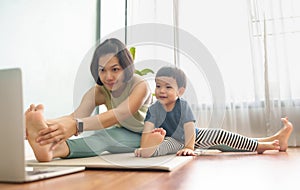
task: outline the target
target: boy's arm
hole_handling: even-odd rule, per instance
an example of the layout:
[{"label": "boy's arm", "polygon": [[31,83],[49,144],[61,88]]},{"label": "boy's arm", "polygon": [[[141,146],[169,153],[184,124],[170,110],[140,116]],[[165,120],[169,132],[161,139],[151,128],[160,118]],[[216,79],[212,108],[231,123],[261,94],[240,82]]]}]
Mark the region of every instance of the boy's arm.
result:
[{"label": "boy's arm", "polygon": [[195,127],[194,122],[189,122],[184,124],[185,140],[185,148],[190,148],[188,149],[194,150],[195,138],[196,134],[195,133]]},{"label": "boy's arm", "polygon": [[195,139],[196,137],[195,130],[195,126],[194,122],[188,122],[184,124],[185,143],[185,147],[177,152],[177,155],[188,156],[193,156],[195,155],[194,150]]}]

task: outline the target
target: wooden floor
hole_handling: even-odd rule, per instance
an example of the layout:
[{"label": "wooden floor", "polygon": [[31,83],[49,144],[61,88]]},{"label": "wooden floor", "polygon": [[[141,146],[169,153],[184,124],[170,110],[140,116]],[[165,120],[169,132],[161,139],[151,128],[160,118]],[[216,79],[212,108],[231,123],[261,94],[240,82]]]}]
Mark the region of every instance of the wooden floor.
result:
[{"label": "wooden floor", "polygon": [[82,189],[86,190],[95,189],[108,190],[128,189],[133,190],[137,189],[144,190],[167,190],[212,189],[240,189],[247,189],[256,190],[260,189],[269,190],[275,190],[280,189],[284,190],[300,188],[300,148],[289,148],[287,152],[282,152],[270,151],[260,155],[252,153],[217,153],[198,156],[193,160],[177,170],[170,172],[146,171],[105,170],[90,170],[60,177],[30,183],[20,184],[10,184],[0,183],[0,189],[11,190],[21,189],[24,190],[67,190]]}]

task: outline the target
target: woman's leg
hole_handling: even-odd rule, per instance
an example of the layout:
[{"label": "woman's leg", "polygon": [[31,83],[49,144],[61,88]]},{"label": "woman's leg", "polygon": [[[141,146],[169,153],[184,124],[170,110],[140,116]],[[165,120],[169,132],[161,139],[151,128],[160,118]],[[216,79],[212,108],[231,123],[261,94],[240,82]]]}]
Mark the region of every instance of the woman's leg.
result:
[{"label": "woman's leg", "polygon": [[249,138],[239,134],[230,132],[222,129],[200,129],[200,130],[196,138],[195,147],[196,148],[202,148],[206,149],[213,147],[221,150],[222,151],[226,150],[224,151],[245,152],[253,152],[257,151],[258,153],[262,153],[266,150],[279,150],[279,142],[278,140],[274,140],[269,142],[259,142],[258,140],[251,138]]},{"label": "woman's leg", "polygon": [[69,140],[60,144],[55,150],[51,149],[53,145],[45,145],[41,146],[40,144],[36,142],[36,139],[40,130],[48,127],[43,116],[44,109],[42,105],[36,106],[32,105],[25,113],[26,119],[26,130],[27,138],[34,152],[35,156],[38,161],[50,161],[54,158],[65,158],[82,157],[95,156],[100,154],[104,151],[109,151],[113,153],[129,152],[133,152],[135,148],[140,147],[140,139],[141,135],[137,133],[132,132],[124,128],[120,128],[114,127],[97,131],[93,136],[87,137],[77,139]]},{"label": "woman's leg", "polygon": [[86,157],[95,156],[99,155],[105,151],[113,153],[119,153],[132,152],[140,146],[140,142],[141,134],[132,132],[124,128],[116,127],[111,127],[109,128],[96,131],[95,130],[95,134],[87,137],[76,139],[66,141],[70,149],[70,153],[66,158],[71,158]]},{"label": "woman's leg", "polygon": [[258,153],[262,153],[266,150],[275,150],[286,151],[288,144],[288,140],[293,129],[293,125],[289,122],[287,118],[280,119],[283,121],[284,127],[280,130],[274,135],[269,137],[259,138],[258,139],[250,138],[234,133],[232,133],[222,129],[201,129],[196,139],[196,145],[195,143],[196,148],[215,148],[225,152],[231,151],[235,152],[246,151],[257,151]]},{"label": "woman's leg", "polygon": [[232,150],[232,149],[240,151],[252,151],[250,152],[256,151],[258,145],[258,141],[246,137],[238,134],[234,133],[221,129],[200,128],[197,137],[196,136],[195,148],[200,148],[207,149],[211,147],[222,148],[222,146],[227,149]]},{"label": "woman's leg", "polygon": [[107,152],[108,151],[112,153],[126,153],[131,152],[133,153],[136,148],[140,147],[141,133],[137,133],[130,131],[123,127],[112,127],[105,130],[110,138],[112,143],[108,144],[107,148]]}]

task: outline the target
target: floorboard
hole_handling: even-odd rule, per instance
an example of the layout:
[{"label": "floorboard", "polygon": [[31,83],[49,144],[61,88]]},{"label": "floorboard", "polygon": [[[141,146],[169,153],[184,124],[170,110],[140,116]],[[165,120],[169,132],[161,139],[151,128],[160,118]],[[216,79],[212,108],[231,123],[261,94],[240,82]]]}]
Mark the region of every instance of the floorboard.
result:
[{"label": "floorboard", "polygon": [[116,190],[120,189],[125,190],[176,190],[205,189],[209,190],[216,189],[228,189],[233,190],[237,189],[266,190],[274,190],[281,189],[285,190],[294,189],[299,189],[300,165],[300,148],[289,148],[287,152],[267,151],[263,154],[249,153],[226,153],[210,152],[196,157],[191,161],[182,167],[172,172],[150,171],[103,170],[89,170],[70,175],[29,183],[21,184],[12,184],[0,183],[0,189],[11,190],[21,189],[24,190],[42,190],[55,189],[66,190],[83,189],[87,190],[91,189],[112,190]]}]

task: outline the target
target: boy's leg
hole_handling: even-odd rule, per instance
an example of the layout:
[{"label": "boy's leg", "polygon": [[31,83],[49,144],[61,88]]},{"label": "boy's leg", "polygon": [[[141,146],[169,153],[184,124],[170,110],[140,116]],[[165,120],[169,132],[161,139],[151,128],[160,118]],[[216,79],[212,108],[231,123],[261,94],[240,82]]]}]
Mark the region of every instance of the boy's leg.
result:
[{"label": "boy's leg", "polygon": [[165,138],[159,145],[152,147],[144,148],[140,148],[135,150],[135,155],[139,157],[153,157],[166,155],[171,154],[175,154],[180,150],[184,148],[184,144],[171,137],[165,137]]},{"label": "boy's leg", "polygon": [[171,137],[166,137],[162,143],[158,146],[152,156],[161,156],[171,154],[175,154],[180,150],[184,148],[184,144]]}]

